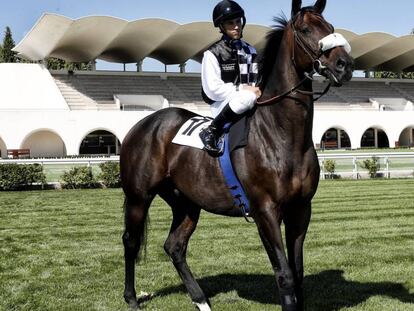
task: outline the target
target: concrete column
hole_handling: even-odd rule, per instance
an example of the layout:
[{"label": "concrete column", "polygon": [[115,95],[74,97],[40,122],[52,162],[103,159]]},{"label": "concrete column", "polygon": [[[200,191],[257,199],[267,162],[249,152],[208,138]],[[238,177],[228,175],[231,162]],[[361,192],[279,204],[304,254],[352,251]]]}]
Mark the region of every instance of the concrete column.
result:
[{"label": "concrete column", "polygon": [[137,72],[142,72],[143,62],[143,60],[141,60],[136,63],[137,68]]},{"label": "concrete column", "polygon": [[167,73],[167,66],[168,65],[164,64],[165,69],[165,73]]},{"label": "concrete column", "polygon": [[96,71],[96,60],[95,59],[91,61],[92,67],[92,71]]},{"label": "concrete column", "polygon": [[123,63],[123,70],[125,73],[126,69],[126,65],[127,64]]},{"label": "concrete column", "polygon": [[414,145],[414,129],[410,129],[410,132],[409,145],[412,146]]},{"label": "concrete column", "polygon": [[180,71],[180,73],[185,73],[186,72],[185,67],[186,69],[186,63],[181,64],[179,65]]},{"label": "concrete column", "polygon": [[342,133],[341,129],[337,129],[337,143],[338,149],[341,149],[342,148],[341,143],[341,131]]},{"label": "concrete column", "polygon": [[378,148],[378,129],[374,128],[374,144],[375,148]]}]

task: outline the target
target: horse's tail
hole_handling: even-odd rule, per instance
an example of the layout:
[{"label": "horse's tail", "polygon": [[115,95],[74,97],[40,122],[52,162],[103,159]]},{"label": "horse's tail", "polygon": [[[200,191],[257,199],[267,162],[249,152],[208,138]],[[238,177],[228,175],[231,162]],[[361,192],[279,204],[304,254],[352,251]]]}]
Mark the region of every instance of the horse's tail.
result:
[{"label": "horse's tail", "polygon": [[[146,260],[147,254],[147,239],[148,227],[150,223],[150,218],[147,211],[146,209],[144,212],[144,219],[141,220],[141,223],[137,229],[138,230],[127,230],[126,227],[123,239],[125,244],[125,240],[131,241],[135,241],[136,248],[135,252],[136,256],[136,262],[140,262],[142,259]],[[128,198],[126,195],[124,198],[123,210],[124,208],[125,225],[127,222],[127,218]]]}]

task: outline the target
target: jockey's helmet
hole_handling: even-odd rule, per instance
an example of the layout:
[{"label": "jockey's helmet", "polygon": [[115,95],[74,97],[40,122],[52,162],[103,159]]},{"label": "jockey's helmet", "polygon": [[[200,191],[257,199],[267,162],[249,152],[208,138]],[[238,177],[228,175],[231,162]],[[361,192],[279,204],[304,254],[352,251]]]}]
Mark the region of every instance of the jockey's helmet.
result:
[{"label": "jockey's helmet", "polygon": [[239,4],[234,1],[230,0],[223,0],[218,3],[215,7],[213,11],[213,22],[215,27],[220,27],[221,25],[224,21],[233,19],[238,18],[242,18],[243,22],[242,21],[243,29],[246,23],[245,13],[243,9]]}]

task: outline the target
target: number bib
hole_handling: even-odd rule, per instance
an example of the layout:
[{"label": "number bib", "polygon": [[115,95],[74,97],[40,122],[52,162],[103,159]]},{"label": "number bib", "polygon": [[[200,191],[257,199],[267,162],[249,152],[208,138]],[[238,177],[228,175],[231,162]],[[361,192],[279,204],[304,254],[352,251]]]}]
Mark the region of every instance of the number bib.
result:
[{"label": "number bib", "polygon": [[194,147],[199,149],[203,149],[204,145],[201,140],[199,136],[200,131],[210,125],[212,118],[198,116],[190,119],[183,124],[176,135],[172,141],[172,143],[188,146]]}]

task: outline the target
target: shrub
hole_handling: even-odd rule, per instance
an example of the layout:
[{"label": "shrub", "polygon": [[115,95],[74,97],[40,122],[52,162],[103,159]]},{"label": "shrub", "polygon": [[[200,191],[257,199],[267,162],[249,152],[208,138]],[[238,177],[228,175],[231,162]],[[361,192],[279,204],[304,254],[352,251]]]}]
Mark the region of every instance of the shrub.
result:
[{"label": "shrub", "polygon": [[374,156],[370,159],[368,159],[364,160],[362,165],[361,166],[362,168],[367,169],[370,176],[370,178],[374,178],[377,176],[377,172],[380,168],[379,158]]},{"label": "shrub", "polygon": [[68,171],[65,171],[61,177],[63,182],[62,186],[63,188],[72,189],[93,188],[97,186],[96,181],[92,173],[92,167],[74,167]]},{"label": "shrub", "polygon": [[112,188],[119,187],[120,185],[120,166],[118,162],[112,162],[108,161],[108,162],[101,163],[99,166],[101,170],[101,172],[98,178],[102,182],[104,186],[108,188]]},{"label": "shrub", "polygon": [[35,183],[39,183],[42,187],[46,182],[46,177],[43,171],[43,166],[39,164],[28,164],[24,165],[12,164],[0,164],[0,190],[12,190],[23,189]]},{"label": "shrub", "polygon": [[329,173],[330,178],[332,178],[334,175],[336,167],[336,162],[334,160],[328,159],[329,160],[325,160],[323,164],[324,166],[324,170]]}]

